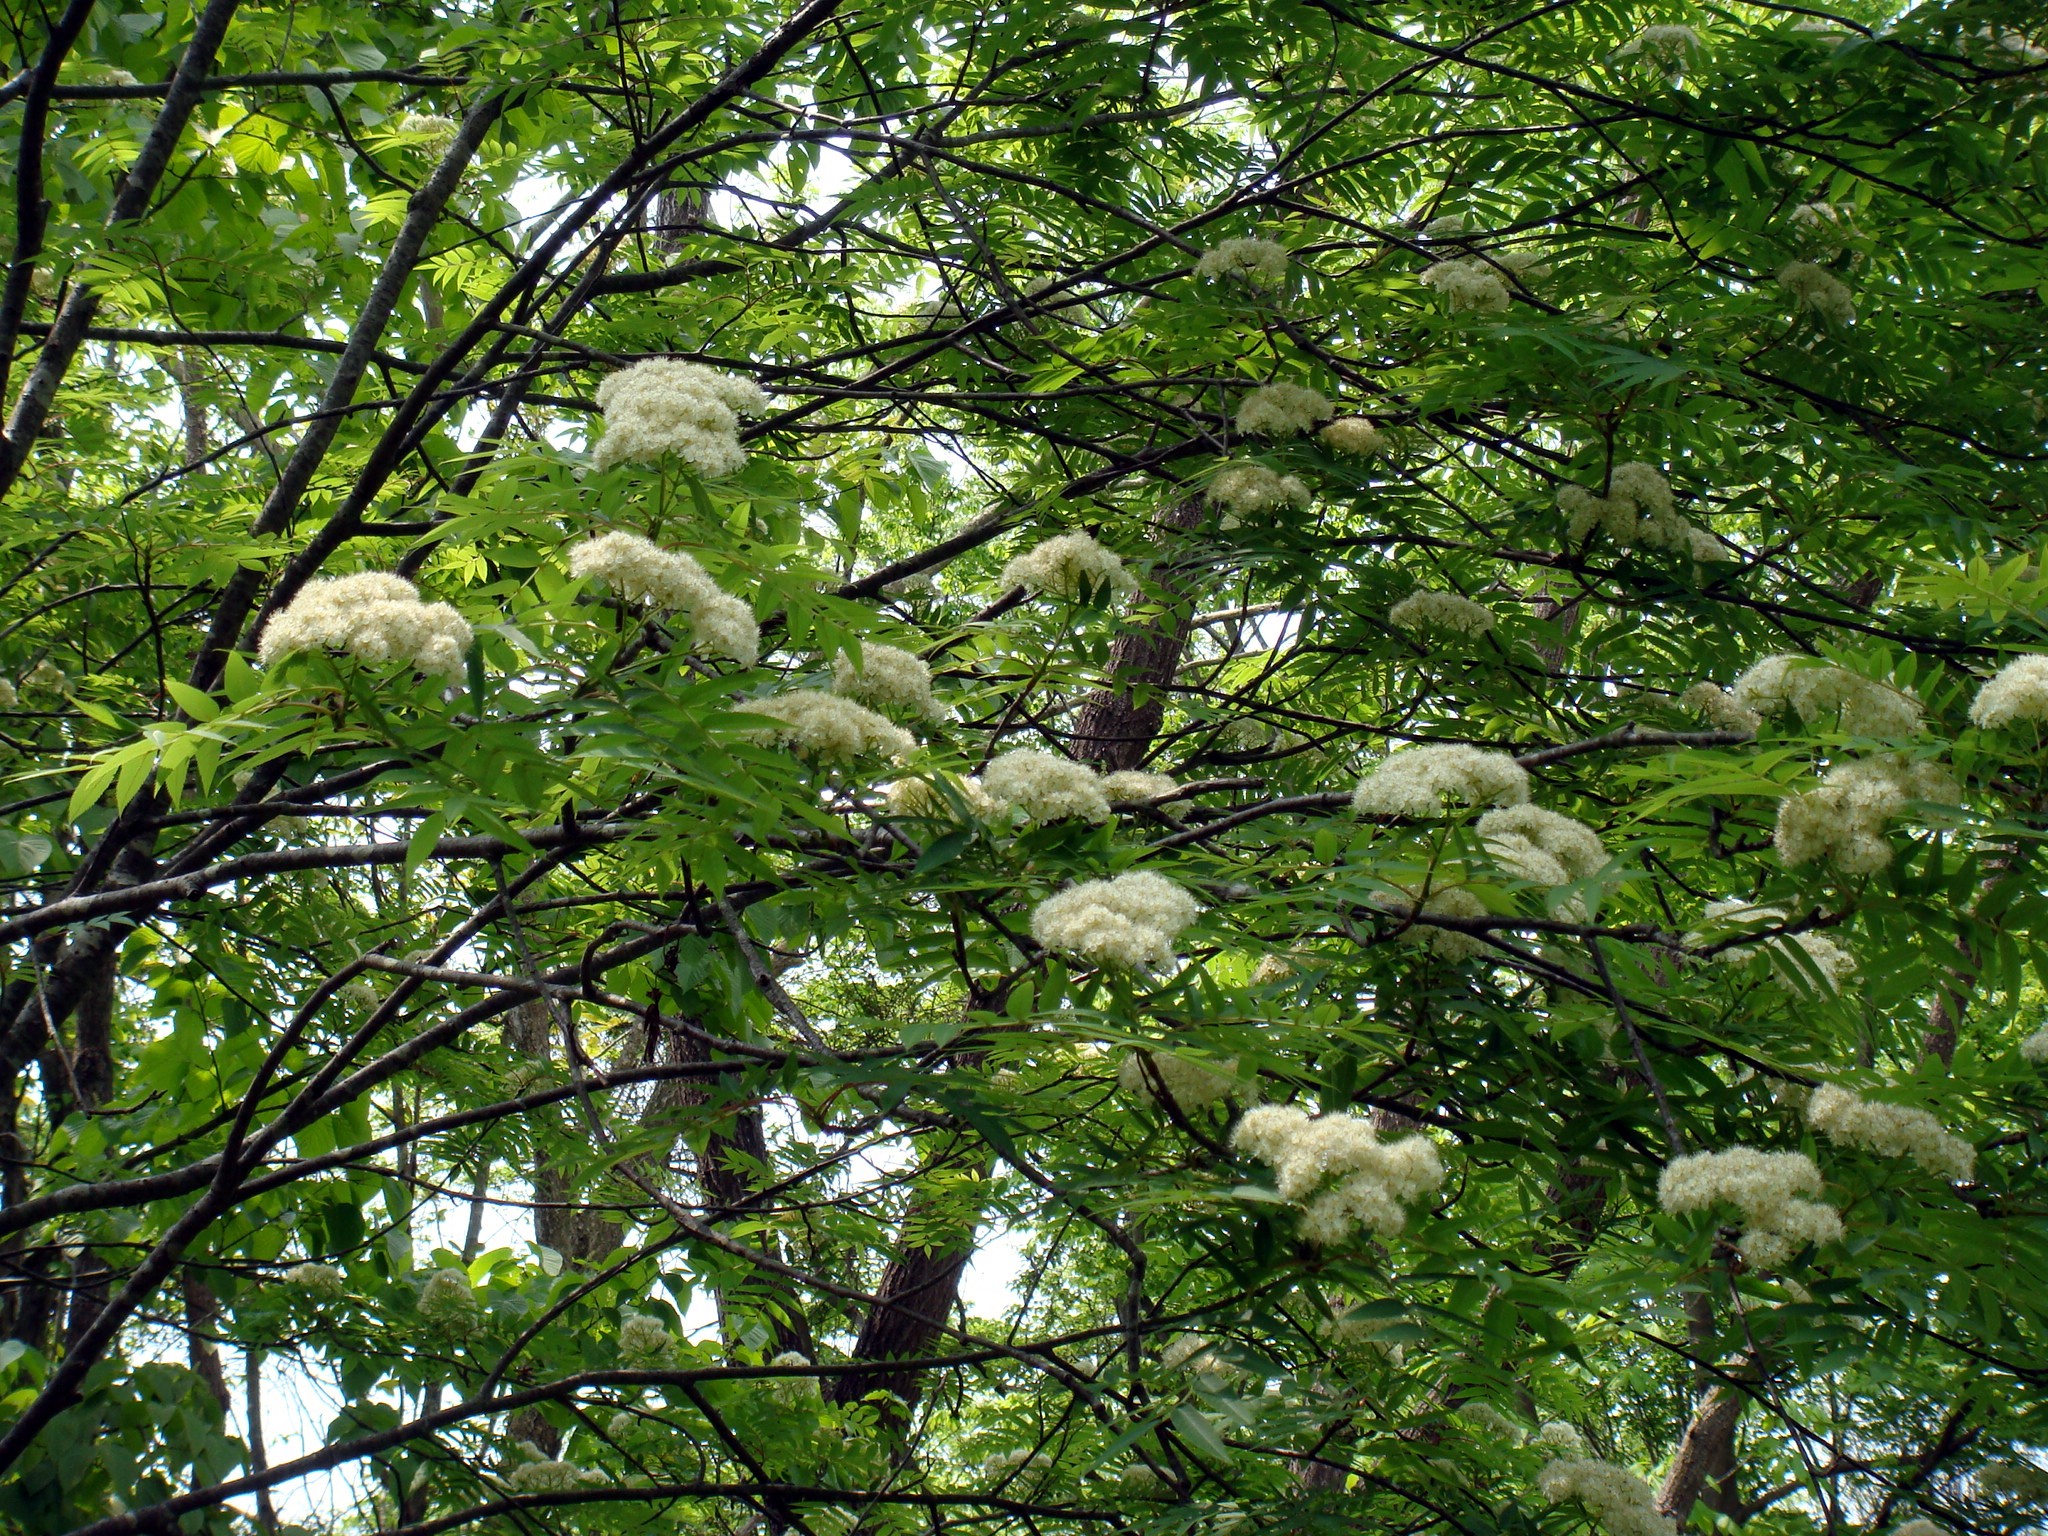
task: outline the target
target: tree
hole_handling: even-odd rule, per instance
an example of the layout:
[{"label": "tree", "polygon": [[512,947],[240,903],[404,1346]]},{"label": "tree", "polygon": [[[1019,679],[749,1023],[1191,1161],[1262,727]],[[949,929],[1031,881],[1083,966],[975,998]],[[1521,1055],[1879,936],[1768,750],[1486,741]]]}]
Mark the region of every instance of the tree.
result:
[{"label": "tree", "polygon": [[2043,1183],[2048,451],[2048,33],[2026,5],[1281,4],[548,8],[184,3],[132,14],[80,0],[12,11],[0,541],[5,978],[0,978],[0,1526],[24,1532],[743,1531],[1384,1529],[1447,1534],[2037,1530],[2048,1507],[2048,1184]]}]

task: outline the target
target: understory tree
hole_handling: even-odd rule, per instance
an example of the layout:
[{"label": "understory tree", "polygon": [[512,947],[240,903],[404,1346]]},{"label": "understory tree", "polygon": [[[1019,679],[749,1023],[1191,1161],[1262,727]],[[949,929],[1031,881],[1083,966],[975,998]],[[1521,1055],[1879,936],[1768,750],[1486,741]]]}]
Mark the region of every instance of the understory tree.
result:
[{"label": "understory tree", "polygon": [[532,1536],[1392,1532],[1398,1536],[2009,1535],[2048,1521],[2048,549],[2048,21],[2026,0],[1708,6],[1684,0],[791,0],[550,6],[335,0],[9,0],[0,227],[0,1529],[42,1536],[490,1531]]}]

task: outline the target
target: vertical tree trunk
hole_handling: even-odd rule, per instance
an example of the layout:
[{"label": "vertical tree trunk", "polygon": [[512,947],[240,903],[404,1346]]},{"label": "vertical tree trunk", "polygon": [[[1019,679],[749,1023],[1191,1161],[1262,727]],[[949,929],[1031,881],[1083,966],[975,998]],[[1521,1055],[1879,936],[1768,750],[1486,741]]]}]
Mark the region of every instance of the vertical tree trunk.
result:
[{"label": "vertical tree trunk", "polygon": [[1165,600],[1162,611],[1122,630],[1114,639],[1105,685],[1086,699],[1079,710],[1071,742],[1072,755],[1108,772],[1134,768],[1143,761],[1156,737],[1166,707],[1166,690],[1176,678],[1191,630],[1193,611],[1190,574],[1175,563],[1190,542],[1188,534],[1201,520],[1202,504],[1198,497],[1171,504],[1155,521],[1165,558],[1155,567],[1155,580]]}]

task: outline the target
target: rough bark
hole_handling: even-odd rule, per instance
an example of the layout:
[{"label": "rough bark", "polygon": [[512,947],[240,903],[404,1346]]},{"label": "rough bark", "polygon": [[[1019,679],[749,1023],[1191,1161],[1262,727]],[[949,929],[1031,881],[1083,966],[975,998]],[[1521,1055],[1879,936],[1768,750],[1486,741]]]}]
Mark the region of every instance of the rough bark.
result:
[{"label": "rough bark", "polygon": [[202,1380],[225,1414],[232,1401],[220,1354],[213,1336],[220,1314],[219,1299],[189,1266],[180,1269],[180,1287],[185,1310],[185,1327],[190,1367]]},{"label": "rough bark", "polygon": [[[760,1106],[746,1103],[721,1116],[694,1163],[707,1221],[716,1225],[758,1205],[769,1157]],[[762,1274],[758,1294],[776,1337],[778,1351],[814,1356],[815,1348],[806,1312],[797,1291],[781,1276]],[[648,1104],[648,1119],[708,1105],[713,1093],[697,1080],[681,1079],[665,1085]],[[670,1037],[663,1052],[678,1062],[705,1062],[711,1059],[702,1042],[686,1037]],[[741,1331],[734,1297],[722,1292],[718,1298],[722,1335],[731,1343]],[[755,1241],[773,1259],[780,1259],[780,1247],[772,1233],[762,1233]],[[719,1085],[729,1096],[737,1079],[725,1078]]]},{"label": "rough bark", "polygon": [[1105,685],[1082,702],[1071,740],[1072,754],[1108,773],[1137,767],[1149,752],[1164,715],[1167,689],[1177,675],[1191,630],[1194,608],[1189,592],[1189,573],[1178,567],[1175,558],[1188,542],[1188,534],[1201,520],[1201,501],[1192,498],[1173,504],[1154,522],[1165,557],[1154,570],[1164,601],[1160,612],[1122,630],[1114,640]]},{"label": "rough bark", "polygon": [[[537,1143],[532,1151],[532,1176],[536,1241],[560,1254],[566,1263],[584,1267],[614,1250],[623,1237],[620,1223],[588,1208],[577,1189],[546,1150]],[[505,1032],[509,1044],[533,1061],[552,1062],[554,1021],[546,1004],[536,1001],[521,1004],[508,1015]]]},{"label": "rough bark", "polygon": [[[970,1216],[963,1221],[953,1192],[934,1192],[928,1179],[921,1176],[913,1186],[902,1223],[906,1238],[886,1268],[855,1345],[852,1358],[865,1362],[901,1362],[901,1368],[876,1374],[838,1378],[831,1391],[835,1402],[853,1401],[878,1392],[890,1394],[902,1404],[889,1415],[899,1423],[906,1421],[920,1398],[924,1369],[920,1362],[933,1351],[958,1300],[960,1278],[973,1253],[977,1220]],[[958,1161],[960,1146],[949,1140],[946,1146],[926,1159],[920,1174],[929,1175]]]},{"label": "rough bark", "polygon": [[1747,1395],[1727,1384],[1716,1384],[1701,1397],[1679,1445],[1657,1499],[1657,1510],[1685,1525],[1696,1502],[1704,1501],[1711,1510],[1738,1519],[1744,1509],[1736,1487],[1735,1435]]}]

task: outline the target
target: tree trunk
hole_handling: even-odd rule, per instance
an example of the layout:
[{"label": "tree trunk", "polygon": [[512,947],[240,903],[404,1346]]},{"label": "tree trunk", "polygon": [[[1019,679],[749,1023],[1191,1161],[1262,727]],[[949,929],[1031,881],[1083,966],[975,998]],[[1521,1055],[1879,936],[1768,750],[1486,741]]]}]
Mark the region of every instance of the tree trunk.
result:
[{"label": "tree trunk", "polygon": [[1071,741],[1072,754],[1108,773],[1137,767],[1149,752],[1164,715],[1167,689],[1177,675],[1191,630],[1193,611],[1190,574],[1175,563],[1188,541],[1187,534],[1201,520],[1201,499],[1189,498],[1171,505],[1155,522],[1166,557],[1155,567],[1155,579],[1164,596],[1163,610],[1123,629],[1114,639],[1105,686],[1089,696],[1080,707]]}]

